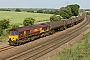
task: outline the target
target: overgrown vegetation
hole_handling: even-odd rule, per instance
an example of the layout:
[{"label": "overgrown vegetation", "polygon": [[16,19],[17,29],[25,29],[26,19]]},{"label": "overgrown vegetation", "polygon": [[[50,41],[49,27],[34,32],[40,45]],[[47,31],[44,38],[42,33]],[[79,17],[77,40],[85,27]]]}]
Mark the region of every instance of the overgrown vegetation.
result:
[{"label": "overgrown vegetation", "polygon": [[6,29],[10,26],[10,20],[8,19],[4,19],[0,21],[0,35],[3,35],[1,34],[6,33]]},{"label": "overgrown vegetation", "polygon": [[19,8],[18,8],[14,11],[17,12],[21,12]]},{"label": "overgrown vegetation", "polygon": [[62,15],[63,19],[69,19],[72,15],[71,8],[69,7],[61,7],[59,13],[61,17]]},{"label": "overgrown vegetation", "polygon": [[[59,11],[56,10],[56,12],[54,14],[60,15],[63,19],[68,19],[73,16],[78,16],[79,12],[79,10],[80,6],[78,4],[74,4],[72,5],[68,5],[65,7],[61,7]],[[54,17],[54,16],[53,15],[53,17]]]},{"label": "overgrown vegetation", "polygon": [[2,37],[0,37],[0,42],[2,42]]},{"label": "overgrown vegetation", "polygon": [[72,46],[72,47],[67,49],[61,53],[56,56],[50,59],[53,60],[90,60],[90,32],[84,36],[83,39],[82,39],[77,43]]},{"label": "overgrown vegetation", "polygon": [[72,16],[78,16],[79,13],[79,9],[81,7],[77,4],[73,4],[75,5],[67,5],[69,6],[66,6],[71,8]]},{"label": "overgrown vegetation", "polygon": [[36,20],[30,17],[29,18],[25,18],[23,22],[23,25],[26,26],[30,26],[34,24],[35,21]]},{"label": "overgrown vegetation", "polygon": [[90,12],[86,12],[87,15],[90,15]]},{"label": "overgrown vegetation", "polygon": [[58,15],[54,15],[50,17],[50,21],[53,22],[51,21],[56,21],[61,20],[61,16]]},{"label": "overgrown vegetation", "polygon": [[8,7],[8,9],[1,8],[3,9],[0,9],[0,11],[11,11]]}]

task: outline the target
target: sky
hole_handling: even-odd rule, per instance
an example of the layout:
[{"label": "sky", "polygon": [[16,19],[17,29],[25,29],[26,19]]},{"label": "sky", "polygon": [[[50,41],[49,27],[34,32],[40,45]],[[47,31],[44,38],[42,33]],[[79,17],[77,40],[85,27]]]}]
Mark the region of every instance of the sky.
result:
[{"label": "sky", "polygon": [[51,8],[58,9],[67,5],[68,3],[68,5],[71,4],[79,4],[81,9],[85,9],[90,8],[90,0],[0,0],[0,8]]}]

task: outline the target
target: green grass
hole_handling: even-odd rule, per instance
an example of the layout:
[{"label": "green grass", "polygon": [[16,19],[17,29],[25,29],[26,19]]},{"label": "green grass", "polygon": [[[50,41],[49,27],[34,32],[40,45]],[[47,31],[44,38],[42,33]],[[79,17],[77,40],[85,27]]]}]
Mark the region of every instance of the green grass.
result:
[{"label": "green grass", "polygon": [[82,39],[77,43],[75,44],[71,47],[67,49],[61,53],[57,55],[56,56],[51,58],[51,60],[90,60],[90,31],[89,33],[85,35],[83,39]]},{"label": "green grass", "polygon": [[8,11],[0,11],[0,19],[1,21],[4,17],[6,19],[10,19],[10,23],[13,24],[19,23],[23,23],[24,18],[31,17],[35,19],[37,23],[37,21],[47,20],[51,17],[49,16],[52,16],[52,14],[45,14],[35,13],[23,12],[18,12],[10,11],[12,12]]}]

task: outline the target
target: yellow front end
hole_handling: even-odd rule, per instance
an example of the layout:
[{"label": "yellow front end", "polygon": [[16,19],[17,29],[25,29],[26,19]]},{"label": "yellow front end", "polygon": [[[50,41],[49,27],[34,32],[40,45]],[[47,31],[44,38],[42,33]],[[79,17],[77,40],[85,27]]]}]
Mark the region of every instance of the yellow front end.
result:
[{"label": "yellow front end", "polygon": [[11,39],[11,41],[16,41],[18,39],[18,35],[14,35],[12,36],[13,35],[9,36],[9,39]]}]

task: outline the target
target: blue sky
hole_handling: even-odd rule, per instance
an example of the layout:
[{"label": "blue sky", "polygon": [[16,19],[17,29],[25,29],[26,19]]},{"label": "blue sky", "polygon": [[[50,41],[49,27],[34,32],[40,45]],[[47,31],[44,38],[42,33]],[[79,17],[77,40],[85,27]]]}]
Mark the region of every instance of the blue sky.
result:
[{"label": "blue sky", "polygon": [[88,8],[90,8],[90,0],[0,0],[0,8],[59,8],[67,5],[67,3],[70,4],[79,4],[81,8],[85,8],[83,9]]}]

